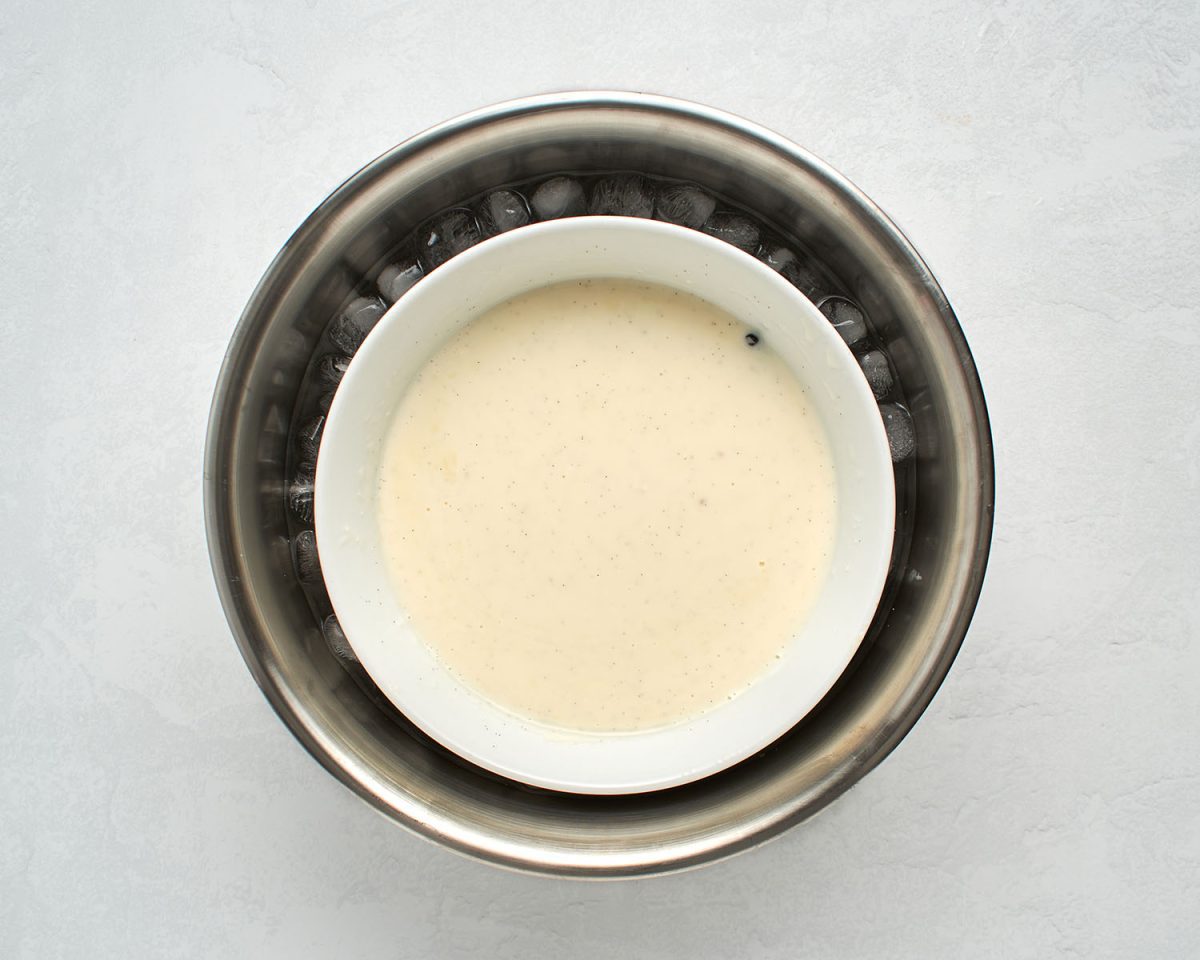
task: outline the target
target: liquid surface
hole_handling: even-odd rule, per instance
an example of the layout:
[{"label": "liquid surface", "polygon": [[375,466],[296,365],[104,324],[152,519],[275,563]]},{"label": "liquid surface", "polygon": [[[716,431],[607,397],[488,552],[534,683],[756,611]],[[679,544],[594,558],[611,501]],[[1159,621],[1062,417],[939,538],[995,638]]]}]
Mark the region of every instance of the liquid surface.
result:
[{"label": "liquid surface", "polygon": [[678,723],[728,700],[769,670],[809,612],[827,576],[837,514],[832,462],[822,428],[800,384],[765,342],[749,347],[745,325],[706,302],[671,289],[621,279],[561,283],[524,294],[485,313],[444,345],[423,368],[400,404],[383,452],[378,517],[391,575],[418,635],[467,686],[515,714],[556,726],[583,731],[632,731]]}]

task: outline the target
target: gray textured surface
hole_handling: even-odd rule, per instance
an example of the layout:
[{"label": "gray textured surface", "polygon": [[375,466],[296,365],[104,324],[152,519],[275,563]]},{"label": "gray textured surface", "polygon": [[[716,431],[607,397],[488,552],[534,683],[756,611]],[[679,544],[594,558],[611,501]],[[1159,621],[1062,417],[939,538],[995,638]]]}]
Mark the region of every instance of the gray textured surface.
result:
[{"label": "gray textured surface", "polygon": [[[17,0],[0,12],[0,319],[3,464],[0,604],[9,625],[0,682],[0,955],[7,957],[565,957],[1193,957],[1200,942],[1200,612],[1200,419],[1197,408],[1200,223],[1200,26],[1190,4],[889,2],[846,11],[841,4],[702,4],[686,19],[664,0],[633,3],[363,4],[69,4],[59,8]],[[457,858],[395,829],[323,774],[276,721],[241,664],[215,599],[204,550],[199,491],[204,418],[222,349],[257,278],[294,227],[337,181],[403,137],[457,112],[512,95],[591,85],[682,95],[741,113],[795,138],[852,177],[899,221],[930,261],[960,313],[989,393],[1000,470],[995,550],[979,613],[956,667],[926,717],[886,763],[826,813],[761,850],[696,873],[633,884],[585,885],[512,875]]]}]

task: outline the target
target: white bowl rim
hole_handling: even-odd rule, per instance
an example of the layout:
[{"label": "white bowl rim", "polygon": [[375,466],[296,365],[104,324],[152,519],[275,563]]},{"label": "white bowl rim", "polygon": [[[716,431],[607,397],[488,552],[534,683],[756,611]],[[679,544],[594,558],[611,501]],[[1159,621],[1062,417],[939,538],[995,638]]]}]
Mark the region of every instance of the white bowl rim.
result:
[{"label": "white bowl rim", "polygon": [[[355,354],[331,403],[320,447],[314,496],[315,528],[328,595],[349,642],[370,678],[400,711],[434,740],[478,766],[526,784],[575,793],[600,794],[638,793],[681,785],[721,771],[765,748],[806,716],[833,685],[853,656],[874,617],[890,564],[895,518],[894,478],[884,428],[873,396],[850,349],[815,306],[779,274],[749,254],[703,233],[655,220],[603,216],[569,218],[533,224],[487,239],[432,271],[388,310]],[[854,566],[853,584],[833,636],[821,635],[821,657],[814,662],[794,639],[780,663],[733,700],[679,725],[642,732],[598,735],[555,730],[513,714],[483,698],[456,679],[406,625],[383,559],[372,548],[377,531],[373,499],[364,491],[365,475],[374,490],[379,451],[396,402],[380,417],[377,397],[400,351],[412,350],[414,321],[439,300],[470,290],[471,279],[497,273],[494,263],[576,243],[610,250],[647,239],[688,249],[708,265],[722,264],[739,273],[759,298],[788,311],[787,322],[827,355],[825,388],[833,389],[853,425],[855,470],[865,491],[854,505],[862,561]],[[703,288],[707,276],[691,276],[687,285],[656,276],[652,269],[638,278],[675,286],[717,303]],[[463,306],[458,324],[521,291]],[[615,276],[611,269],[546,277],[524,289],[571,278]],[[421,343],[422,361],[454,333],[455,326]],[[376,639],[400,630],[402,639],[381,644]],[[368,471],[361,461],[364,449],[370,458]]]}]

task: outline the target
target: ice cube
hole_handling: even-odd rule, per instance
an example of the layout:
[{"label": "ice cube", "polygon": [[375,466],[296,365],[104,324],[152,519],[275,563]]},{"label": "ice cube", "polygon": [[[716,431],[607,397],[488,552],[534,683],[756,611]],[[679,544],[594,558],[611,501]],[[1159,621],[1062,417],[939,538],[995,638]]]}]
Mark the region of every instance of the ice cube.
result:
[{"label": "ice cube", "polygon": [[579,181],[572,178],[560,176],[545,181],[532,193],[531,202],[533,216],[541,221],[582,215],[586,210],[586,199],[584,190]]},{"label": "ice cube", "polygon": [[660,188],[655,201],[655,217],[660,220],[695,229],[701,228],[713,213],[716,205],[715,198],[697,186],[690,184],[671,184]]},{"label": "ice cube", "polygon": [[352,301],[335,319],[329,329],[330,339],[337,348],[349,354],[353,354],[386,311],[386,306],[378,297],[359,297]]},{"label": "ice cube", "polygon": [[312,461],[316,460],[325,423],[324,415],[313,418],[301,426],[296,434],[297,452],[301,460]]},{"label": "ice cube", "polygon": [[859,356],[858,361],[861,369],[877,401],[885,398],[892,390],[894,381],[887,358],[881,351],[871,350]]},{"label": "ice cube", "polygon": [[479,220],[485,236],[492,236],[528,224],[531,218],[529,210],[523,198],[513,190],[501,189],[492,192],[485,196],[479,207]]},{"label": "ice cube", "polygon": [[300,464],[296,471],[292,480],[288,487],[287,495],[288,507],[296,517],[305,522],[310,522],[313,517],[313,508],[315,469],[315,463],[308,461]]},{"label": "ice cube", "polygon": [[315,372],[315,376],[319,385],[336,388],[345,374],[351,359],[351,357],[337,354],[327,354],[318,361]]},{"label": "ice cube", "polygon": [[794,286],[811,301],[818,303],[828,293],[830,285],[817,264],[802,254],[794,254],[792,258],[785,261],[777,270]]},{"label": "ice cube", "polygon": [[594,215],[610,215],[634,217],[651,217],[654,210],[654,195],[651,185],[643,178],[635,174],[623,174],[603,178],[597,181],[592,188],[588,212]]},{"label": "ice cube", "polygon": [[297,534],[292,543],[292,555],[296,574],[299,580],[304,583],[318,583],[321,579],[321,572],[315,536],[313,530],[304,530]]},{"label": "ice cube", "polygon": [[469,210],[454,209],[443,212],[419,231],[417,245],[421,264],[426,273],[479,242],[483,237],[475,216]]},{"label": "ice cube", "polygon": [[758,225],[748,218],[739,214],[726,212],[713,213],[704,226],[703,231],[753,255],[759,247],[760,233]]},{"label": "ice cube", "polygon": [[342,660],[357,663],[358,659],[335,615],[331,614],[322,622],[322,632],[328,646],[335,656]]},{"label": "ice cube", "polygon": [[797,255],[789,248],[775,244],[769,244],[764,247],[759,255],[760,259],[777,272],[782,272],[787,265],[793,263],[797,260]]},{"label": "ice cube", "polygon": [[415,260],[407,260],[388,265],[382,269],[376,281],[378,290],[383,298],[389,305],[393,304],[417,282],[424,275],[420,266]]},{"label": "ice cube", "polygon": [[888,441],[892,462],[900,462],[913,455],[916,447],[915,431],[911,416],[905,408],[897,404],[880,404],[879,409],[882,417]]},{"label": "ice cube", "polygon": [[853,346],[866,338],[868,332],[863,311],[855,304],[844,297],[834,296],[826,298],[820,302],[819,309],[823,313],[849,346]]},{"label": "ice cube", "polygon": [[782,275],[806,297],[816,303],[828,292],[829,284],[817,264],[804,255],[798,253],[787,247],[770,242],[760,251],[759,256],[762,261]]}]

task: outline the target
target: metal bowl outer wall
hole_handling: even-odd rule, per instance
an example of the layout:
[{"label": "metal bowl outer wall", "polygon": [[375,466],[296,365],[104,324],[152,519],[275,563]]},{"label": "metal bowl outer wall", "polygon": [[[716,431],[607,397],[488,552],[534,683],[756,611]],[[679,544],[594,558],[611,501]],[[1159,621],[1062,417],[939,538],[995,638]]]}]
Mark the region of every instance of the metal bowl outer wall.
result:
[{"label": "metal bowl outer wall", "polygon": [[[600,878],[658,874],[703,864],[757,845],[825,807],[885,758],[926,709],[961,645],[981,588],[991,536],[994,484],[991,437],[981,387],[965,339],[941,288],[907,239],[868,198],[825,164],[781,137],[729,114],[677,100],[628,92],[563,93],[500,104],[439,125],[384,154],[340,186],[290,238],[257,287],[236,329],[216,386],[205,457],[205,513],[214,573],[225,612],[254,678],[289,729],[324,767],[387,817],[459,852],[507,867],[554,875]],[[888,609],[881,609],[868,650],[809,718],[767,750],[720,775],[677,789],[630,797],[590,798],[526,788],[480,772],[431,746],[371,699],[330,654],[291,571],[282,496],[288,424],[300,379],[332,310],[417,223],[440,209],[491,186],[569,170],[625,169],[695,180],[805,238],[868,310],[904,384],[918,434],[908,567]]]}]

